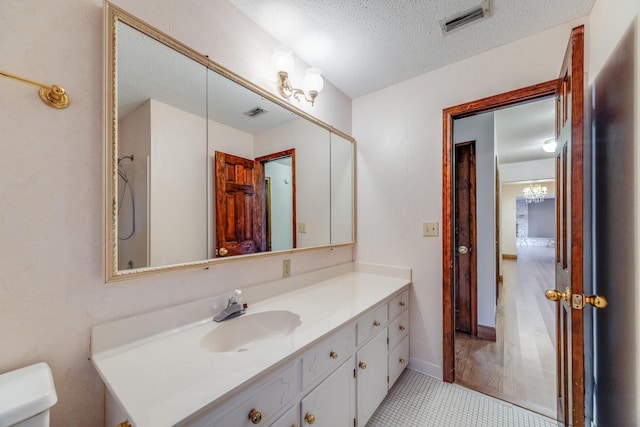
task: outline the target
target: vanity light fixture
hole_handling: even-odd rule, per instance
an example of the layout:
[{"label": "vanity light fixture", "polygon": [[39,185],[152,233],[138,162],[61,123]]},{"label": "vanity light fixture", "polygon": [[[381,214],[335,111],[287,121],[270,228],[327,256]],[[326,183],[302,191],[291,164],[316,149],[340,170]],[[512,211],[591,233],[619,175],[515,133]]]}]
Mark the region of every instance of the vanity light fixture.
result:
[{"label": "vanity light fixture", "polygon": [[554,153],[557,145],[555,139],[548,139],[543,142],[543,149],[545,152]]},{"label": "vanity light fixture", "polygon": [[287,99],[292,97],[300,102],[300,95],[313,106],[316,98],[321,90],[323,89],[324,83],[320,70],[316,68],[307,68],[305,76],[303,80],[303,89],[294,88],[289,78],[289,74],[294,68],[294,61],[291,50],[280,49],[274,53],[272,60],[274,67],[277,72],[278,84],[278,89],[281,96]]}]

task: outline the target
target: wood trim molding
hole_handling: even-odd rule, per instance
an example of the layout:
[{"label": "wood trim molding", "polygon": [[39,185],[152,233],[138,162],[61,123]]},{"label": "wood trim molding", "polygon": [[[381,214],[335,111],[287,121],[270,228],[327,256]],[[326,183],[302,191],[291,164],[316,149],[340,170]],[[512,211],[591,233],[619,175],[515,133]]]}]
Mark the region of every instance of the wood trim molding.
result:
[{"label": "wood trim molding", "polygon": [[503,259],[506,259],[517,260],[517,255],[515,254],[509,254],[503,253],[502,256]]},{"label": "wood trim molding", "polygon": [[481,339],[493,341],[495,342],[496,340],[496,331],[495,327],[491,327],[477,324],[477,337]]},{"label": "wood trim molding", "polygon": [[442,181],[443,185],[442,194],[442,245],[443,255],[442,259],[443,287],[443,381],[453,382],[455,378],[454,368],[455,364],[455,348],[454,344],[455,332],[453,299],[454,285],[453,273],[454,269],[453,239],[454,235],[453,206],[453,120],[474,115],[499,108],[505,107],[554,95],[558,79],[549,81],[497,95],[443,109],[443,161]]}]

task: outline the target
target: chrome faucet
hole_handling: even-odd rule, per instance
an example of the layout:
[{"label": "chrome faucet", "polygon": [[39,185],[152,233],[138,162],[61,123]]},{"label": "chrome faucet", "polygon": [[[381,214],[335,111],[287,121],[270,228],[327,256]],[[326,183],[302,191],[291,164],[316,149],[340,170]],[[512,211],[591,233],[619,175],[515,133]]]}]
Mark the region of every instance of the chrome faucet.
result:
[{"label": "chrome faucet", "polygon": [[233,294],[229,297],[226,308],[213,317],[213,321],[220,322],[245,314],[246,304],[243,304],[242,301],[241,290],[236,289]]}]

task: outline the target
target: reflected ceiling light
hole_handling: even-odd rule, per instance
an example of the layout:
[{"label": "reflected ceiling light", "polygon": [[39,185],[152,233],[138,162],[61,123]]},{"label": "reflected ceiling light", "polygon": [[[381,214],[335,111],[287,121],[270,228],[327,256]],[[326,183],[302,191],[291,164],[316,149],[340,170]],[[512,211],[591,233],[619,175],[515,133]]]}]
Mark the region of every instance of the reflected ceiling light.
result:
[{"label": "reflected ceiling light", "polygon": [[556,149],[556,144],[557,146],[555,139],[548,139],[543,142],[543,149],[545,152],[554,153]]},{"label": "reflected ceiling light", "polygon": [[539,184],[531,183],[523,189],[523,195],[527,203],[539,203],[545,200],[545,198],[548,193],[547,187]]},{"label": "reflected ceiling light", "polygon": [[320,70],[316,68],[307,68],[305,76],[303,80],[303,89],[294,88],[289,79],[289,73],[293,71],[295,64],[290,50],[280,49],[273,54],[272,61],[273,65],[276,70],[278,79],[278,89],[281,96],[287,99],[292,97],[300,102],[300,95],[313,106],[316,98],[321,90],[323,89],[324,83]]}]

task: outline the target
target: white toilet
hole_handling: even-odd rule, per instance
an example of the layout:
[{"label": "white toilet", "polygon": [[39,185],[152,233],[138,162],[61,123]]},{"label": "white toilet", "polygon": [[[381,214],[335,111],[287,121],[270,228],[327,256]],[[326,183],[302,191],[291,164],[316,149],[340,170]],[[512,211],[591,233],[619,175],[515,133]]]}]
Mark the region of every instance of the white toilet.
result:
[{"label": "white toilet", "polygon": [[38,363],[26,367],[5,373],[0,375],[0,427],[49,427],[49,410],[57,401],[57,397],[50,368],[46,363]]}]

